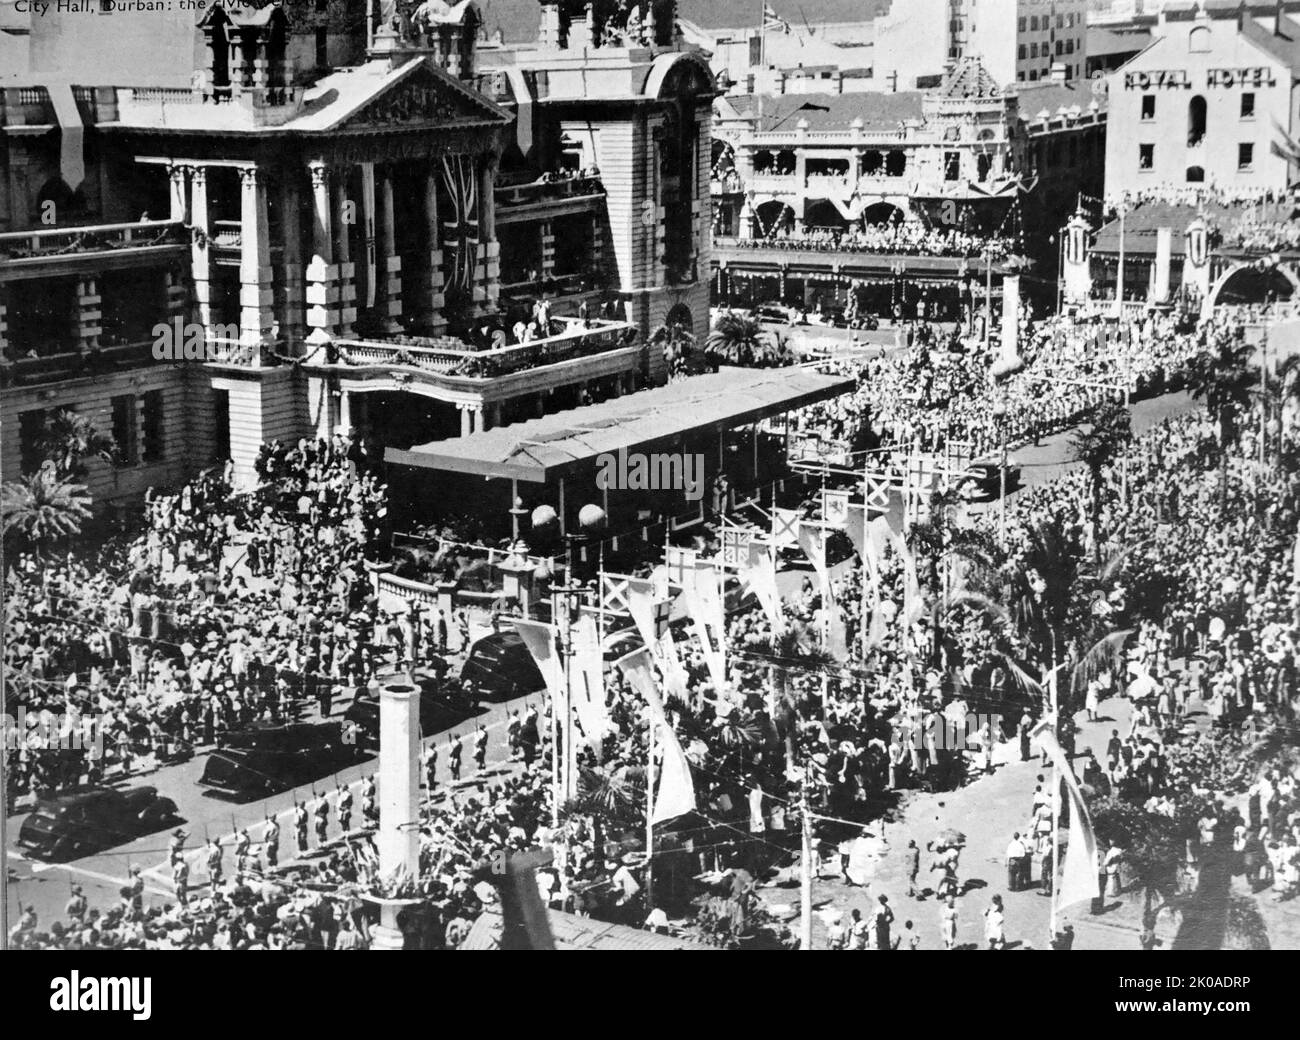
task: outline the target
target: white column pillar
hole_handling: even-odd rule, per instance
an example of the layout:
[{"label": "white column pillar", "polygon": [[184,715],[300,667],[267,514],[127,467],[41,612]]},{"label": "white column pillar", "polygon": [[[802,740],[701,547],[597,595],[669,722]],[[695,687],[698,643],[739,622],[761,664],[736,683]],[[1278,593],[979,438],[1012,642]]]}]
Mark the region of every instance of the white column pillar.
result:
[{"label": "white column pillar", "polygon": [[79,350],[83,353],[99,346],[102,329],[102,314],[101,299],[96,282],[93,277],[86,277],[77,281],[78,313],[77,329]]},{"label": "white column pillar", "polygon": [[191,267],[194,290],[196,320],[205,328],[205,335],[210,335],[212,323],[211,290],[212,263],[210,238],[211,232],[206,183],[206,167],[196,166],[191,171],[191,223],[193,227],[191,246]]},{"label": "white column pillar", "polygon": [[356,316],[355,265],[352,261],[349,231],[350,224],[349,215],[355,220],[355,208],[347,197],[347,169],[335,170],[333,189],[333,195],[335,216],[336,248],[335,257],[338,267],[340,311],[338,333],[343,336],[351,335]]},{"label": "white column pillar", "polygon": [[473,432],[473,427],[470,406],[462,404],[458,406],[460,411],[460,433],[461,437],[469,437]]},{"label": "white column pillar", "polygon": [[397,254],[395,224],[394,197],[392,182],[393,172],[391,167],[379,170],[378,195],[378,263],[380,272],[379,301],[385,331],[391,334],[400,333],[403,329],[399,320],[402,315],[401,282],[401,257]]},{"label": "white column pillar", "polygon": [[282,291],[283,311],[281,319],[282,332],[294,352],[299,345],[303,335],[305,322],[304,303],[304,270],[302,260],[302,243],[300,183],[300,171],[291,166],[284,169],[280,186],[279,200],[281,217],[282,257]]},{"label": "white column pillar", "polygon": [[188,177],[188,168],[182,164],[169,163],[167,167],[169,180],[169,191],[170,219],[188,222],[189,214],[187,183]]},{"label": "white column pillar", "polygon": [[306,320],[310,330],[306,341],[313,345],[321,345],[329,341],[338,328],[340,317],[339,271],[334,259],[333,225],[329,170],[322,160],[312,160],[308,165],[312,196],[312,257],[306,272],[307,283],[306,294],[307,311]]},{"label": "white column pillar", "polygon": [[[380,816],[377,843],[381,877],[391,877],[400,873],[415,877],[419,869],[419,715],[420,689],[404,678],[382,684],[380,689],[379,704],[380,743],[378,795]],[[372,931],[374,949],[402,949],[403,937],[396,925],[396,907],[383,906],[380,926]]]},{"label": "white column pillar", "polygon": [[428,315],[427,322],[435,334],[441,334],[447,327],[442,314],[445,304],[445,296],[443,290],[444,280],[442,268],[443,259],[439,226],[437,190],[438,176],[436,172],[428,172],[426,179],[424,203],[428,242]]},{"label": "white column pillar", "polygon": [[480,243],[478,250],[482,260],[481,282],[475,286],[473,293],[475,299],[486,313],[495,311],[499,300],[499,244],[496,239],[494,186],[495,182],[496,164],[492,158],[484,157],[479,161]]},{"label": "white column pillar", "polygon": [[271,341],[274,323],[272,279],[265,180],[256,167],[244,167],[240,169],[241,187],[241,250],[240,265],[241,345],[255,352],[255,363],[260,362],[260,348]]}]

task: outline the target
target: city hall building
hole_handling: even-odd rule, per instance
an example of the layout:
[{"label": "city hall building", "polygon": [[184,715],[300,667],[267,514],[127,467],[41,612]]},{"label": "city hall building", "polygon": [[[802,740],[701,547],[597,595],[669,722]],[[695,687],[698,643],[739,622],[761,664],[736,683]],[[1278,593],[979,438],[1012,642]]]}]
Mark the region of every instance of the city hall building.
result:
[{"label": "city hall building", "polygon": [[[0,95],[0,413],[5,479],[35,470],[45,422],[63,409],[85,416],[117,442],[114,461],[91,461],[88,483],[97,504],[125,501],[229,458],[238,482],[249,482],[262,443],[353,430],[382,449],[489,429],[664,382],[664,359],[645,344],[648,331],[669,321],[703,334],[707,327],[712,79],[706,59],[675,37],[673,3],[656,2],[634,33],[542,3],[536,42],[509,50],[484,41],[482,14],[472,1],[369,8],[359,0],[259,5],[221,3],[142,21],[134,18],[31,19],[28,33],[5,33],[6,54],[27,43]],[[551,335],[519,343],[511,331],[543,296],[552,311]]]},{"label": "city hall building", "polygon": [[1239,199],[1285,191],[1293,181],[1297,151],[1294,140],[1300,132],[1300,101],[1295,90],[1300,66],[1300,23],[1284,15],[1253,16],[1244,8],[1236,10],[1187,5],[1163,8],[1150,45],[1108,77],[1109,127],[1105,174],[1106,193],[1112,199],[1143,192],[1212,188]]}]

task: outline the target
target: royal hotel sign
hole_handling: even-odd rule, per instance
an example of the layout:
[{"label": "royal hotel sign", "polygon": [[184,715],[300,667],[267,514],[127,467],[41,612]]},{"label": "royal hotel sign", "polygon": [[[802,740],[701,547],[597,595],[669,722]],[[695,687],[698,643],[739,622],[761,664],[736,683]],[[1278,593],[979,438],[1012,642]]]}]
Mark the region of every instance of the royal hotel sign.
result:
[{"label": "royal hotel sign", "polygon": [[[1276,85],[1275,70],[1267,66],[1248,68],[1212,68],[1206,71],[1206,86],[1211,87],[1271,87]],[[1193,85],[1191,77],[1186,69],[1127,71],[1124,77],[1125,90],[1191,89]]]}]

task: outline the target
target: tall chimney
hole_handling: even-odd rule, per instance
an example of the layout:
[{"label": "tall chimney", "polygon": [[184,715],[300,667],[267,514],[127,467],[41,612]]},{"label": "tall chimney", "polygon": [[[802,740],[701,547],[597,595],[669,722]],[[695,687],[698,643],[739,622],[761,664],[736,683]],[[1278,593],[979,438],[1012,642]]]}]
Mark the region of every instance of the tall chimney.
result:
[{"label": "tall chimney", "polygon": [[537,42],[539,49],[546,50],[562,49],[563,44],[561,26],[561,13],[559,3],[554,0],[541,4],[540,15],[540,21]]}]

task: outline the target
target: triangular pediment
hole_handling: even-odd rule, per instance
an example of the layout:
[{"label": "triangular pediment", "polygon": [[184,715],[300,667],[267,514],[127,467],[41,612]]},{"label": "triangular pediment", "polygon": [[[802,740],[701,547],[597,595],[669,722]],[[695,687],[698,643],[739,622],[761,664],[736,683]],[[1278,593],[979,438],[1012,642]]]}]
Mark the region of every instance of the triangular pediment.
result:
[{"label": "triangular pediment", "polygon": [[[350,84],[341,81],[334,103],[317,111],[313,129],[338,133],[410,129],[426,129],[506,125],[512,120],[511,114],[480,93],[425,59],[414,60],[368,85],[370,89],[349,99],[343,96]],[[333,84],[322,82],[326,98]]]}]

